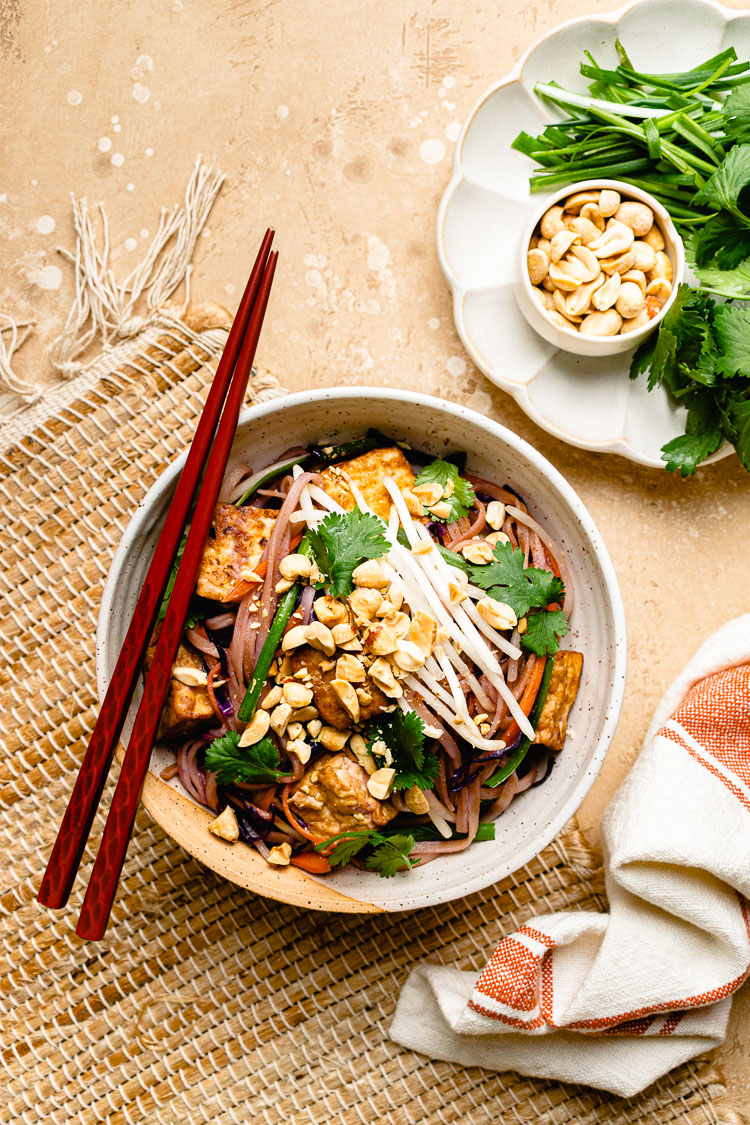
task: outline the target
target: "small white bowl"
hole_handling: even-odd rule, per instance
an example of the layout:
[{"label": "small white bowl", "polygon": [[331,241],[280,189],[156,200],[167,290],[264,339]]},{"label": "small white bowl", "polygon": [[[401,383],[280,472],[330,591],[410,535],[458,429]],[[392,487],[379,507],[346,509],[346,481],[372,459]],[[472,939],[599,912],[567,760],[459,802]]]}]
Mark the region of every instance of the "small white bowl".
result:
[{"label": "small white bowl", "polygon": [[[633,350],[658,326],[675,300],[679,284],[685,279],[685,256],[683,243],[666,209],[650,194],[625,182],[607,179],[592,179],[569,184],[551,196],[545,195],[544,200],[528,222],[519,240],[514,290],[520,310],[531,327],[542,337],[557,348],[578,355],[593,357],[618,354]],[[579,191],[613,189],[625,199],[641,202],[652,208],[656,223],[665,241],[665,251],[673,264],[672,293],[659,313],[645,327],[613,336],[597,336],[582,334],[573,329],[562,328],[549,319],[533,295],[533,287],[528,274],[527,255],[530,240],[542,217],[549,208]]]},{"label": "small white bowl", "polygon": [[[172,754],[155,747],[141,800],[153,818],[191,855],[234,883],[269,897],[322,910],[349,912],[396,911],[436,905],[490,886],[533,859],[556,835],[576,811],[598,773],[615,730],[623,696],[626,664],[625,616],[616,576],[599,532],[579,497],[556,469],[530,445],[495,422],[456,404],[406,391],[367,387],[308,390],[251,407],[240,419],[230,462],[246,460],[256,467],[273,462],[291,444],[348,439],[372,426],[438,457],[450,450],[466,450],[471,470],[517,489],[559,546],[569,572],[575,607],[564,646],[584,652],[583,677],[571,720],[577,737],[569,740],[545,783],[522,794],[496,822],[496,839],[439,859],[398,878],[382,879],[376,873],[345,868],[324,879],[290,868],[271,868],[255,850],[243,844],[230,844],[207,832],[211,815],[190,799],[177,780],[163,781],[158,772],[173,760]],[[185,462],[185,453],[164,471],[138,505],[114,558],[102,598],[97,631],[97,677],[100,699],[104,696],[178,476]],[[134,715],[132,709],[122,735],[128,740]]]}]

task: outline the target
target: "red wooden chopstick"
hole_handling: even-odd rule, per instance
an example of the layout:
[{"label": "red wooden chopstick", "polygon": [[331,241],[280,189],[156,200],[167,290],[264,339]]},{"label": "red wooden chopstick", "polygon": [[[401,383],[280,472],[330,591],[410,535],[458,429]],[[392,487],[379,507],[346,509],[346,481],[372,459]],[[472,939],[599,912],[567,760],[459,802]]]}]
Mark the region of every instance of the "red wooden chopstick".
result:
[{"label": "red wooden chopstick", "polygon": [[207,467],[167,610],[156,645],[153,661],[145,683],[144,691],[84,900],[77,929],[78,935],[89,940],[98,940],[104,935],[126,854],[166,694],[170,684],[172,668],[184,625],[232,444],[269,297],[278,254],[272,251],[261,280],[255,305],[252,311]]},{"label": "red wooden chopstick", "polygon": [[68,900],[106,780],[114,752],[132,697],[148,644],[188,517],[195,492],[206,462],[219,418],[268,259],[274,234],[269,228],[265,235],[241,301],[182,471],[152,560],[63,819],[37,897],[42,904],[55,908],[63,907]]}]

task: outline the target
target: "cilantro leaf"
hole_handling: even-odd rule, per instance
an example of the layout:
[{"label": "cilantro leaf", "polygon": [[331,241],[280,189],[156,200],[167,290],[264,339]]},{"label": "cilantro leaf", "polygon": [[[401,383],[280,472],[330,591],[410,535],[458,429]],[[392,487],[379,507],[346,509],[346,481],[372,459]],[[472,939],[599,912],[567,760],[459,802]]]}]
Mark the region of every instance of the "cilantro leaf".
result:
[{"label": "cilantro leaf", "polygon": [[739,207],[739,198],[742,191],[750,182],[750,144],[738,144],[732,148],[717,169],[693,198],[691,206],[696,207],[704,204],[717,211],[726,210],[747,225],[750,225],[750,219]]},{"label": "cilantro leaf", "polygon": [[346,513],[329,513],[317,528],[308,530],[307,537],[319,569],[329,583],[332,596],[338,598],[347,596],[353,589],[352,573],[359,565],[367,560],[380,558],[389,552],[390,546],[385,534],[385,524],[376,516],[356,508]]},{"label": "cilantro leaf", "polygon": [[713,331],[721,355],[717,363],[717,369],[726,377],[737,375],[750,378],[750,312],[744,308],[735,305],[723,304],[716,308],[713,317]]},{"label": "cilantro leaf", "polygon": [[405,834],[395,834],[386,838],[365,861],[367,869],[380,872],[381,877],[389,878],[395,876],[399,870],[414,868],[420,861],[411,859],[410,855],[415,845],[414,836]]},{"label": "cilantro leaf", "polygon": [[[339,833],[317,845],[315,851],[325,851],[330,866],[343,866],[347,864],[362,850],[373,843],[373,838],[382,839],[377,832],[367,830]],[[328,849],[335,840],[334,848],[329,853]]]},{"label": "cilantro leaf", "polygon": [[[375,830],[370,831],[352,831],[338,834],[316,845],[315,850],[325,854],[331,866],[344,866],[366,848],[373,848],[372,853],[365,859],[365,865],[369,870],[378,871],[382,877],[394,877],[399,870],[415,867],[420,861],[409,857],[415,845],[414,835],[396,833],[385,836]],[[335,845],[330,852],[331,844]]]},{"label": "cilantro leaf", "polygon": [[558,639],[566,635],[568,631],[568,622],[566,614],[561,610],[536,612],[529,615],[526,630],[521,638],[522,647],[540,656],[547,655],[554,655],[559,649]]},{"label": "cilantro leaf", "polygon": [[487,591],[490,596],[511,606],[518,618],[525,616],[532,607],[545,608],[550,602],[559,601],[564,593],[564,586],[561,580],[549,571],[533,567],[524,568],[524,551],[519,548],[514,549],[510,543],[497,543],[493,552],[493,561],[484,565],[474,565],[470,567],[470,578],[474,584]]},{"label": "cilantro leaf", "polygon": [[730,439],[744,468],[750,473],[750,400],[747,396],[747,391],[743,390],[730,395],[723,409],[726,436]]},{"label": "cilantro leaf", "polygon": [[696,272],[701,285],[707,290],[730,299],[750,299],[750,261],[746,260],[732,270],[709,267],[696,268]]},{"label": "cilantro leaf", "polygon": [[416,785],[421,789],[431,789],[439,773],[439,765],[436,756],[424,753],[424,721],[414,711],[404,712],[398,709],[392,713],[379,715],[370,725],[365,734],[369,750],[377,740],[383,740],[391,754],[392,766],[397,771],[392,788],[396,790],[409,789]]},{"label": "cilantro leaf", "polygon": [[692,250],[697,267],[707,266],[715,258],[720,270],[735,270],[744,259],[750,256],[750,227],[732,215],[723,212],[711,217],[697,233],[693,241]]},{"label": "cilantro leaf", "polygon": [[700,392],[700,397],[696,396],[688,409],[685,434],[673,439],[662,447],[662,457],[669,472],[679,471],[682,477],[694,474],[698,465],[718,447],[722,439],[719,411],[711,393]]},{"label": "cilantro leaf", "polygon": [[415,486],[430,483],[438,483],[445,493],[447,487],[451,495],[444,495],[443,500],[450,508],[452,514],[443,520],[427,509],[431,517],[448,523],[453,522],[468,515],[469,510],[475,506],[475,495],[472,485],[460,476],[457,466],[448,460],[436,459],[421,470],[415,481]]},{"label": "cilantro leaf", "polygon": [[735,86],[725,100],[722,108],[725,116],[724,127],[725,134],[736,142],[750,141],[750,88],[746,85]]},{"label": "cilantro leaf", "polygon": [[216,774],[217,783],[225,785],[240,782],[252,784],[259,783],[273,783],[289,779],[291,775],[279,771],[279,752],[271,737],[267,736],[253,746],[239,747],[240,733],[230,730],[226,734],[215,739],[207,747],[205,753],[205,768]]}]

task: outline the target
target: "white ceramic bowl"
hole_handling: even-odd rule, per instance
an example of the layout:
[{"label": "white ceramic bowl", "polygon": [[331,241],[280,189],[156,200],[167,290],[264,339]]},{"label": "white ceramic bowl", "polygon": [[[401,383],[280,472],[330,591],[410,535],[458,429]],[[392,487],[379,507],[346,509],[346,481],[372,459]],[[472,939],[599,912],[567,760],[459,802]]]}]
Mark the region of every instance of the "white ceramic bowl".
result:
[{"label": "white ceramic bowl", "polygon": [[[685,277],[685,256],[683,243],[668,213],[662,205],[648,193],[622,181],[605,179],[591,179],[567,185],[551,196],[547,194],[528,220],[518,243],[514,292],[520,309],[530,326],[544,339],[557,348],[578,355],[593,357],[613,355],[632,351],[661,323],[676,298],[678,287]],[[560,327],[547,316],[534,297],[527,266],[527,254],[531,237],[542,217],[549,208],[578,192],[607,189],[618,191],[623,201],[634,200],[646,204],[654,212],[655,222],[665,241],[665,251],[670,259],[673,271],[672,292],[661,310],[645,327],[616,336],[600,337],[580,333],[572,328]]]},{"label": "white ceramic bowl", "polygon": [[[569,739],[547,781],[523,794],[497,822],[497,839],[442,858],[406,875],[384,880],[375,873],[346,869],[326,878],[314,878],[293,868],[273,869],[249,846],[228,844],[207,833],[209,814],[190,800],[178,782],[164,783],[157,774],[174,756],[155,749],[142,803],[164,830],[201,862],[232,881],[267,896],[315,908],[342,911],[397,911],[449,901],[492,884],[529,862],[560,831],[579,806],[599,770],[615,730],[623,695],[626,664],[625,620],[617,579],[600,535],[580,499],[554,467],[525,442],[501,426],[455,404],[404,391],[370,388],[307,391],[253,407],[242,415],[231,457],[259,467],[269,463],[292,444],[346,439],[372,426],[439,456],[451,450],[467,450],[471,469],[517,489],[560,546],[570,572],[576,604],[565,645],[585,653],[582,686],[570,721],[576,738]],[[97,632],[97,680],[100,697],[104,696],[184,455],[167,468],[138,506],[115,556],[104,591]]]}]

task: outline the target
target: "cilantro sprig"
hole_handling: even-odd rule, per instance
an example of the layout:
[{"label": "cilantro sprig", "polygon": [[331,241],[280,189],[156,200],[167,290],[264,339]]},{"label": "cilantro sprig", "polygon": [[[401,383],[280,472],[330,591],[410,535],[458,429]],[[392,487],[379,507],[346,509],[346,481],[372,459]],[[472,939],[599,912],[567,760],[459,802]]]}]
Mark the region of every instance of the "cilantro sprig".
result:
[{"label": "cilantro sprig", "polygon": [[394,877],[398,872],[411,869],[420,864],[420,859],[410,856],[416,842],[412,834],[399,833],[387,835],[372,830],[346,832],[335,835],[317,845],[316,851],[325,852],[328,862],[332,867],[345,865],[366,849],[372,849],[365,859],[365,865],[368,870],[377,871],[384,878]]},{"label": "cilantro sprig", "polygon": [[257,743],[244,747],[239,747],[240,735],[235,731],[228,731],[226,734],[215,739],[207,747],[205,753],[205,769],[215,773],[218,784],[227,785],[239,782],[252,784],[273,783],[290,780],[291,775],[279,771],[280,760],[279,752],[271,737],[267,736]]},{"label": "cilantro sprig", "polygon": [[[450,515],[444,519],[429,512],[430,517],[449,523],[465,517],[475,505],[475,494],[472,485],[460,476],[457,466],[450,461],[440,459],[436,459],[421,470],[414,482],[415,486],[431,483],[438,483],[444,491],[442,501],[450,507]],[[446,496],[446,490],[451,494]]]},{"label": "cilantro sprig", "polygon": [[424,721],[413,711],[405,712],[397,710],[387,714],[381,714],[371,723],[365,733],[365,738],[370,751],[375,741],[382,740],[390,751],[396,775],[392,786],[393,790],[404,790],[417,786],[421,789],[432,789],[440,771],[437,757],[424,751]]},{"label": "cilantro sprig", "polygon": [[528,614],[532,607],[546,608],[549,603],[560,600],[564,593],[564,586],[561,580],[549,571],[533,567],[524,567],[524,551],[519,548],[514,549],[510,542],[496,543],[493,552],[493,561],[484,565],[471,565],[470,570],[470,580],[497,600],[509,604],[519,618]]},{"label": "cilantro sprig", "polygon": [[565,591],[563,581],[551,572],[540,568],[524,566],[524,551],[507,543],[497,543],[494,548],[492,561],[484,565],[472,565],[469,569],[471,581],[493,598],[510,606],[518,618],[527,617],[527,627],[521,638],[522,647],[538,655],[552,655],[558,651],[560,638],[568,632],[567,617],[563,610],[547,608],[552,604],[561,601]]},{"label": "cilantro sprig", "polygon": [[333,597],[340,598],[349,594],[353,588],[352,574],[356,567],[367,560],[379,558],[388,553],[390,546],[385,534],[385,524],[376,516],[356,508],[346,513],[330,513],[316,529],[310,529],[306,534],[325,584],[330,584],[330,592]]},{"label": "cilantro sprig", "polygon": [[726,440],[733,445],[745,469],[750,470],[750,311],[738,304],[718,304],[705,292],[681,285],[675,302],[656,331],[636,351],[631,366],[631,379],[647,373],[649,390],[662,385],[687,409],[685,433],[662,446],[662,457],[669,471],[678,472],[684,477],[694,474],[698,466]]}]

